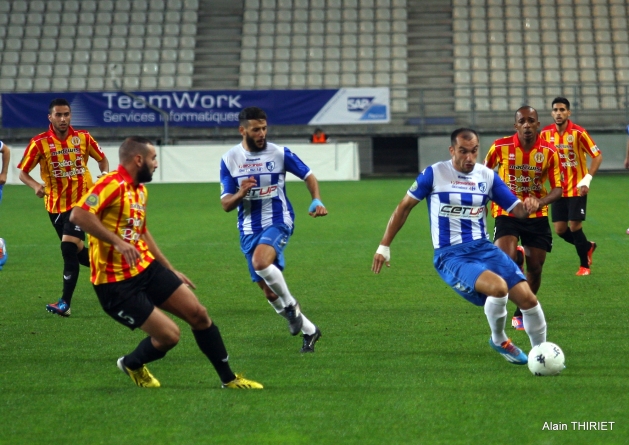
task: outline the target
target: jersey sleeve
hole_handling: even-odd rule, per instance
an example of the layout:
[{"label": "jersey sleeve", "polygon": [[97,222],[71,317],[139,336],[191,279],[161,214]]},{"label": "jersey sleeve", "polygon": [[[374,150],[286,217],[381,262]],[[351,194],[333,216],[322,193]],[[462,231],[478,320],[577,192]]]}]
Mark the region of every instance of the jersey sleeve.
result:
[{"label": "jersey sleeve", "polygon": [[600,151],[596,144],[587,131],[584,130],[580,136],[580,144],[587,153],[593,158],[597,157],[601,155]]},{"label": "jersey sleeve", "polygon": [[92,137],[88,132],[86,142],[88,155],[97,161],[101,161],[105,157],[104,153],[97,142]]},{"label": "jersey sleeve", "polygon": [[432,167],[427,167],[424,171],[419,174],[416,179],[407,192],[407,196],[408,195],[420,201],[430,194],[433,189],[434,175]]},{"label": "jersey sleeve", "polygon": [[509,188],[500,177],[497,172],[493,172],[493,184],[489,196],[489,198],[502,208],[510,213],[520,200]]},{"label": "jersey sleeve", "polygon": [[485,166],[493,170],[496,167],[497,163],[496,149],[495,142],[489,149],[485,158],[484,163]]},{"label": "jersey sleeve", "polygon": [[225,159],[221,159],[220,174],[220,181],[221,193],[220,197],[222,198],[227,195],[234,194],[238,191],[238,184],[236,180],[232,176],[224,160]]},{"label": "jersey sleeve", "polygon": [[110,174],[99,179],[96,183],[78,202],[77,206],[87,211],[96,215],[100,214],[103,210],[110,205],[113,200],[119,197],[121,188],[119,184]]},{"label": "jersey sleeve", "polygon": [[289,149],[285,147],[284,150],[284,162],[285,170],[293,174],[299,178],[303,180],[311,173],[311,171],[296,154],[292,153]]},{"label": "jersey sleeve", "polygon": [[32,141],[27,148],[26,148],[22,158],[17,168],[27,173],[28,173],[39,163],[41,156],[39,149],[34,141]]}]

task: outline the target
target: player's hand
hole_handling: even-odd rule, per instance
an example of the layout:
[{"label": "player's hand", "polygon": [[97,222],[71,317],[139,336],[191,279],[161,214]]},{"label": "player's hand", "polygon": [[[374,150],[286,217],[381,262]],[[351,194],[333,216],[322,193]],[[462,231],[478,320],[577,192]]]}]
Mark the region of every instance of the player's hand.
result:
[{"label": "player's hand", "polygon": [[372,271],[377,274],[381,271],[383,264],[386,264],[387,267],[390,267],[390,250],[389,246],[380,245],[377,250],[374,256],[372,266]]},{"label": "player's hand", "polygon": [[579,189],[579,195],[582,197],[587,195],[589,191],[589,187],[585,186],[581,186]]},{"label": "player's hand", "polygon": [[533,197],[527,197],[523,202],[525,210],[530,214],[535,213],[539,210],[540,210],[540,202],[537,198]]},{"label": "player's hand", "polygon": [[239,188],[239,192],[243,197],[246,196],[249,190],[257,185],[257,181],[256,181],[255,177],[251,176],[250,177],[245,179],[240,183]]},{"label": "player's hand", "polygon": [[114,246],[116,250],[122,254],[128,264],[132,265],[136,265],[141,258],[140,252],[136,248],[135,246],[121,240],[119,241],[121,242]]},{"label": "player's hand", "polygon": [[7,178],[7,174],[0,174],[0,185],[4,185],[6,182]]},{"label": "player's hand", "polygon": [[43,185],[39,184],[39,186],[35,191],[35,193],[38,198],[42,198],[47,195],[45,188]]},{"label": "player's hand", "polygon": [[184,284],[193,289],[196,289],[196,287],[194,283],[184,274],[183,273],[176,270],[172,271],[182,280]]},{"label": "player's hand", "polygon": [[97,176],[97,180],[98,179],[108,174],[108,172],[104,171],[106,172],[102,172]]},{"label": "player's hand", "polygon": [[323,204],[319,199],[313,199],[308,211],[309,215],[315,218],[318,217],[325,216],[328,214],[327,210]]}]

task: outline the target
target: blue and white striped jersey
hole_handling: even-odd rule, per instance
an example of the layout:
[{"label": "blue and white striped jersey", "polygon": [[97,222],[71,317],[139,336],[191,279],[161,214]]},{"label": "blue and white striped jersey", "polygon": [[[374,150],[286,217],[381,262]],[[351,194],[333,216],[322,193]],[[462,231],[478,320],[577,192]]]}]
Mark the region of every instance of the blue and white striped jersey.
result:
[{"label": "blue and white striped jersey", "polygon": [[250,152],[244,149],[242,143],[232,148],[222,157],[220,173],[221,189],[221,198],[227,195],[236,193],[241,182],[252,175],[257,180],[257,186],[252,188],[238,206],[238,228],[243,236],[257,233],[273,225],[280,224],[293,228],[294,212],[286,194],[285,183],[286,171],[291,173],[303,180],[312,173],[310,169],[293,153],[288,148],[267,142],[267,147],[264,151],[256,152]]},{"label": "blue and white striped jersey", "polygon": [[486,224],[486,205],[489,200],[495,201],[502,207],[510,211],[515,207],[519,200],[495,172],[481,164],[477,164],[471,173],[465,174],[456,170],[451,161],[443,161],[428,167],[421,173],[408,191],[408,195],[420,201],[426,197],[428,208],[433,245],[436,249],[469,242],[480,239],[488,239]]}]

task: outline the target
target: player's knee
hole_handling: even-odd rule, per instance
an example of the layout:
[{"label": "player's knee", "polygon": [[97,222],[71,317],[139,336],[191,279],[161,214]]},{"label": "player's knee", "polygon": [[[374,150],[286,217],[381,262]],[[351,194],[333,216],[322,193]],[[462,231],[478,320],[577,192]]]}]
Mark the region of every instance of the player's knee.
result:
[{"label": "player's knee", "polygon": [[507,283],[501,278],[498,280],[496,280],[489,285],[487,294],[494,297],[498,298],[502,298],[508,295],[508,288]]},{"label": "player's knee", "polygon": [[255,271],[261,271],[269,267],[273,262],[272,260],[270,261],[269,259],[262,256],[258,256],[254,255],[252,259],[252,264],[253,266]]},{"label": "player's knee", "polygon": [[201,330],[209,328],[211,325],[211,320],[207,310],[204,306],[199,303],[196,307],[194,311],[191,315],[188,321],[193,330]]},{"label": "player's knee", "polygon": [[178,343],[180,339],[180,330],[178,326],[174,324],[164,331],[158,336],[153,336],[154,340],[158,343],[157,348],[163,351],[167,351],[175,347]]}]

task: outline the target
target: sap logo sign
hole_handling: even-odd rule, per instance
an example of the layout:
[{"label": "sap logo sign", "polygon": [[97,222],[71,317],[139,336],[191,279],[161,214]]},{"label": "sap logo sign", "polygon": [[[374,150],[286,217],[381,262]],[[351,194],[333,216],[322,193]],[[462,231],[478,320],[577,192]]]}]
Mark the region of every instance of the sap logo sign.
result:
[{"label": "sap logo sign", "polygon": [[374,97],[349,97],[347,100],[347,109],[351,112],[355,112],[366,111],[369,107],[374,99]]}]

